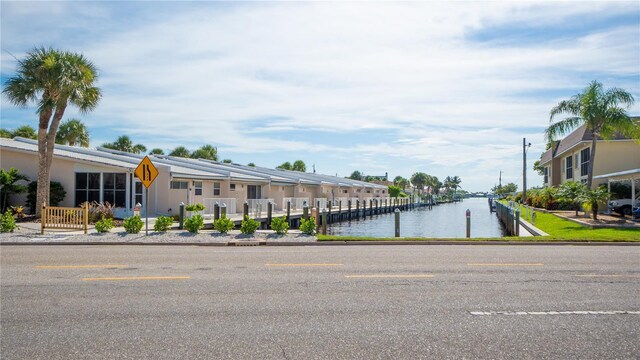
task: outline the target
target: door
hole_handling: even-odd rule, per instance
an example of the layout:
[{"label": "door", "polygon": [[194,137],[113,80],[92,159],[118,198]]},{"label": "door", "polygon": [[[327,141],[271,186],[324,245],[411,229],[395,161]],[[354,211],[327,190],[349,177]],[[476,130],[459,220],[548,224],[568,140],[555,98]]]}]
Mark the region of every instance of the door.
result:
[{"label": "door", "polygon": [[261,199],[261,186],[259,185],[248,185],[247,188],[247,199]]},{"label": "door", "polygon": [[143,184],[142,183],[138,178],[134,178],[133,195],[133,202],[132,207],[135,208],[136,204],[141,204],[140,215],[141,216],[145,216],[145,209],[144,205],[145,205],[144,199],[145,197],[144,193],[145,193]]}]

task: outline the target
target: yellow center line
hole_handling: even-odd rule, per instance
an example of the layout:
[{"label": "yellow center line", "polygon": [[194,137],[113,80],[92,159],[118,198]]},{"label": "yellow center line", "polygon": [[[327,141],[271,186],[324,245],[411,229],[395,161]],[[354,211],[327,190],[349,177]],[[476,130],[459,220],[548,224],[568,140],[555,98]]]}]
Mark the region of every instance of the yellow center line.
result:
[{"label": "yellow center line", "polygon": [[435,275],[423,274],[372,274],[370,275],[345,275],[345,278],[433,278],[434,276]]},{"label": "yellow center line", "polygon": [[150,276],[146,277],[113,277],[91,278],[82,278],[83,281],[114,281],[137,280],[173,280],[190,279],[190,276]]},{"label": "yellow center line", "polygon": [[314,263],[286,264],[278,264],[268,263],[264,265],[266,266],[277,267],[309,267],[320,266],[318,267],[325,266],[341,266],[344,264],[334,263]]},{"label": "yellow center line", "polygon": [[115,264],[104,264],[102,265],[62,265],[58,266],[48,265],[34,266],[34,268],[45,269],[64,269],[87,268],[121,268],[126,267],[129,265]]},{"label": "yellow center line", "polygon": [[542,263],[469,263],[466,265],[471,266],[544,266],[544,264]]},{"label": "yellow center line", "polygon": [[574,275],[577,277],[612,277],[631,278],[640,278],[640,275],[628,275],[608,274],[586,274],[584,275]]}]

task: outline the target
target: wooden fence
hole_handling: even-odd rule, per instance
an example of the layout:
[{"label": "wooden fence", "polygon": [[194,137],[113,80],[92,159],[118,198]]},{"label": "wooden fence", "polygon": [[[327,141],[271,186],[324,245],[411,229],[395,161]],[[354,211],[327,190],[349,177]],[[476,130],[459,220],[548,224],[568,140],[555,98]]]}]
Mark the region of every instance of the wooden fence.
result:
[{"label": "wooden fence", "polygon": [[52,229],[73,229],[84,230],[84,233],[87,234],[88,226],[89,207],[87,203],[84,207],[79,208],[63,207],[51,207],[44,204],[43,203],[41,221],[41,234],[44,234],[45,228]]}]

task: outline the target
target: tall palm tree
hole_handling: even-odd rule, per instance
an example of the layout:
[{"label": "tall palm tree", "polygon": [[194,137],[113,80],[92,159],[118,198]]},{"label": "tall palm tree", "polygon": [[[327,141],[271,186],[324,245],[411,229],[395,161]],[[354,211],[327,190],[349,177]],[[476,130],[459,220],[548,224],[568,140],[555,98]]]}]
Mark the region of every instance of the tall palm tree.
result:
[{"label": "tall palm tree", "polygon": [[56,138],[56,143],[61,144],[68,144],[71,146],[75,146],[76,144],[82,147],[89,147],[90,142],[89,135],[88,131],[85,125],[78,119],[73,118],[61,123]]},{"label": "tall palm tree", "polygon": [[[559,135],[563,135],[579,126],[584,125],[592,137],[592,141],[588,166],[587,188],[591,190],[593,175],[593,166],[596,154],[596,143],[599,137],[603,139],[612,139],[617,132],[633,138],[640,139],[640,127],[627,115],[626,110],[633,105],[634,99],[632,95],[623,89],[615,88],[604,90],[601,83],[593,80],[581,93],[574,95],[571,99],[562,101],[550,110],[550,126],[546,129],[545,134],[548,141],[554,140]],[[553,123],[555,117],[561,114],[573,115],[566,119]]]},{"label": "tall palm tree", "polygon": [[425,173],[421,172],[417,172],[412,175],[410,180],[413,185],[413,186],[417,188],[419,194],[423,194],[424,188],[429,180],[429,176]]},{"label": "tall palm tree", "polygon": [[[18,61],[18,68],[16,74],[7,80],[3,92],[12,103],[23,108],[32,103],[36,104],[39,117],[38,138],[39,164],[36,197],[37,204],[49,203],[50,173],[56,135],[61,120],[68,105],[70,104],[78,107],[81,113],[86,113],[96,108],[101,96],[101,91],[95,84],[98,78],[97,70],[93,63],[80,54],[48,48],[40,47],[28,52],[26,58]],[[40,217],[41,207],[36,205],[36,215]]]}]

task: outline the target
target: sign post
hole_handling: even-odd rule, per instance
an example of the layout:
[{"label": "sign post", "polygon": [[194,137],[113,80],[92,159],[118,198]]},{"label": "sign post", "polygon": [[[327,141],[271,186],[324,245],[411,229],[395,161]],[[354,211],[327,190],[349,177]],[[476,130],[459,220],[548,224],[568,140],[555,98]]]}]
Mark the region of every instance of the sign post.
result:
[{"label": "sign post", "polygon": [[146,228],[145,235],[148,235],[148,189],[158,175],[159,173],[157,169],[150,160],[148,156],[145,156],[139,164],[135,170],[135,173],[145,187],[145,197],[144,201],[146,222]]}]

